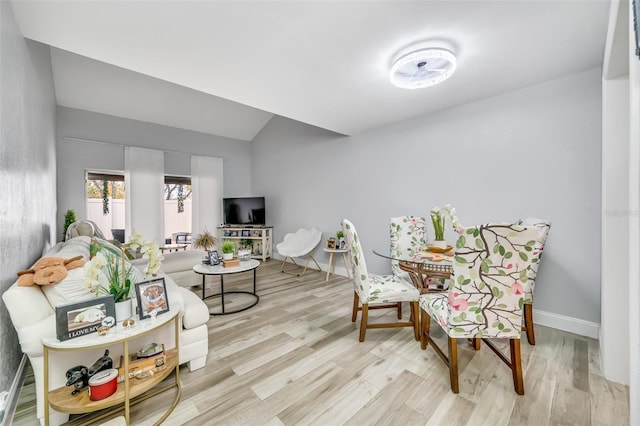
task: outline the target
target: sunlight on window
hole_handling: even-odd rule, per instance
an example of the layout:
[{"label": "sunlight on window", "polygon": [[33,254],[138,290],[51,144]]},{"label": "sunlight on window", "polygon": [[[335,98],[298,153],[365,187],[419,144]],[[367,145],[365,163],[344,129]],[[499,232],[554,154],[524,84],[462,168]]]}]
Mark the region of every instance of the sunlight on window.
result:
[{"label": "sunlight on window", "polygon": [[88,172],[86,182],[86,218],[96,223],[107,238],[122,240],[124,239],[125,220],[125,194],[124,175],[93,172]]}]

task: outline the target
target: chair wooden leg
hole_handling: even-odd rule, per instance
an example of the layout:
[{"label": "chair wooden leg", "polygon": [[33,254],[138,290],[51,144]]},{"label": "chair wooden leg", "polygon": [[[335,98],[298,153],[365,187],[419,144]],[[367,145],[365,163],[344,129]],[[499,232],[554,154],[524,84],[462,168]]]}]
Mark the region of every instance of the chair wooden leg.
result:
[{"label": "chair wooden leg", "polygon": [[365,335],[367,327],[368,315],[368,303],[363,303],[362,306],[362,310],[361,325],[360,330],[359,341],[362,342],[365,340]]},{"label": "chair wooden leg", "polygon": [[358,294],[354,291],[353,311],[352,312],[352,322],[355,322],[357,318],[357,314],[359,309],[359,298]]},{"label": "chair wooden leg", "polygon": [[524,395],[524,386],[523,381],[521,361],[520,344],[520,339],[510,339],[510,346],[511,366],[513,379],[514,383],[514,387],[517,394]]},{"label": "chair wooden leg", "polygon": [[476,351],[480,349],[481,343],[480,344],[481,340],[480,338],[469,338],[468,340],[471,347]]},{"label": "chair wooden leg", "polygon": [[414,331],[414,336],[416,341],[420,341],[420,333],[419,310],[419,306],[417,301],[413,301],[415,302],[410,302],[411,313]]},{"label": "chair wooden leg", "polygon": [[402,302],[398,302],[397,305],[397,318],[398,320],[402,319]]},{"label": "chair wooden leg", "polygon": [[428,338],[430,330],[430,315],[424,310],[420,308],[421,327],[420,334],[421,350],[425,350],[428,344]]},{"label": "chair wooden leg", "polygon": [[457,339],[449,337],[448,338],[449,359],[450,381],[451,385],[451,389],[453,393],[459,393],[458,370],[457,342]]},{"label": "chair wooden leg", "polygon": [[524,305],[524,321],[526,332],[528,343],[531,345],[535,345],[535,339],[532,314],[532,304],[526,303]]}]

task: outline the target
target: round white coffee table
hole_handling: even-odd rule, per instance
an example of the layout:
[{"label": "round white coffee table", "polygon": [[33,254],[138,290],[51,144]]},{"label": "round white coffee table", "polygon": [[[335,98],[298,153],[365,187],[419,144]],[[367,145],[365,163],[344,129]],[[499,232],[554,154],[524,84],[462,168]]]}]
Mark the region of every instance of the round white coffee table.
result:
[{"label": "round white coffee table", "polygon": [[352,278],[351,277],[347,261],[346,253],[348,253],[348,249],[334,249],[324,248],[324,251],[330,253],[329,262],[327,272],[326,281],[328,281],[331,273],[335,270],[335,254],[337,253],[342,254],[343,263],[344,263],[348,279]]},{"label": "round white coffee table", "polygon": [[[210,315],[223,315],[240,312],[249,309],[258,303],[259,297],[256,292],[256,271],[260,263],[258,260],[252,259],[247,261],[241,261],[239,266],[227,267],[222,266],[222,264],[213,266],[205,264],[198,264],[193,267],[194,272],[202,275],[202,299],[205,300],[210,298],[221,297],[221,312],[214,313],[210,312]],[[224,291],[224,275],[253,271],[253,291]],[[225,295],[231,294],[246,294],[251,296],[256,299],[250,304],[234,310],[225,310]],[[205,296],[205,280],[207,275],[215,275],[220,276],[220,293]]]}]

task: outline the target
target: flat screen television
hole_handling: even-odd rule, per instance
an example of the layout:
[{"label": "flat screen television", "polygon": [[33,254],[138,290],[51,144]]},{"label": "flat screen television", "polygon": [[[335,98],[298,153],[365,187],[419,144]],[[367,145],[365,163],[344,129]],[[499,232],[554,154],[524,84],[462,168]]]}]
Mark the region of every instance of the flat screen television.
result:
[{"label": "flat screen television", "polygon": [[224,225],[242,225],[263,226],[266,224],[265,219],[265,197],[238,197],[234,198],[223,198]]}]

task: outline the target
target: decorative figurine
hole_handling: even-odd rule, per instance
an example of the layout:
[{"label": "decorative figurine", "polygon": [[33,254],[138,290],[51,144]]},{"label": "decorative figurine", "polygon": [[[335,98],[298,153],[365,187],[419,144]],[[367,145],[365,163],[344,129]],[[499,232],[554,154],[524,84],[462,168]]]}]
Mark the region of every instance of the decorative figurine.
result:
[{"label": "decorative figurine", "polygon": [[89,376],[87,367],[81,365],[70,368],[66,373],[66,377],[67,379],[66,386],[74,386],[74,389],[71,393],[71,395],[75,395],[78,393],[88,385]]},{"label": "decorative figurine", "polygon": [[88,370],[88,374],[89,378],[95,374],[99,372],[104,370],[113,368],[113,360],[109,356],[109,350],[107,349],[102,357],[99,358]]},{"label": "decorative figurine", "polygon": [[113,327],[116,323],[116,321],[114,317],[108,316],[102,321],[102,326],[104,326]]}]

